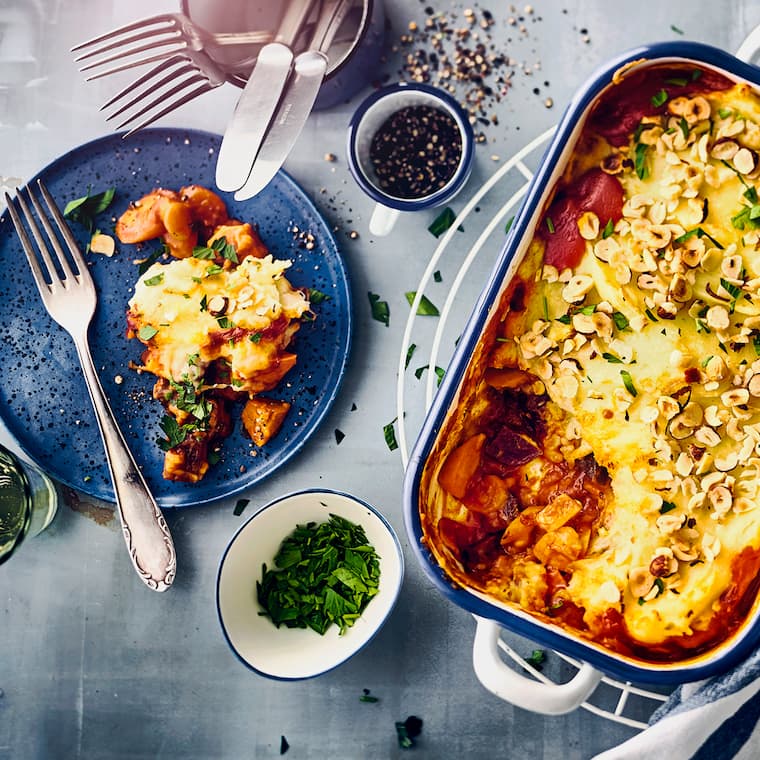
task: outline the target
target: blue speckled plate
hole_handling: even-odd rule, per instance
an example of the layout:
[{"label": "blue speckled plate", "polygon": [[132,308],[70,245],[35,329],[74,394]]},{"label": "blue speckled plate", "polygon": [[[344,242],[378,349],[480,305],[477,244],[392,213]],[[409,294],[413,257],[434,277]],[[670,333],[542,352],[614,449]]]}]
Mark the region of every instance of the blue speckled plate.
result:
[{"label": "blue speckled plate", "polygon": [[[282,171],[259,196],[239,204],[222,192],[231,216],[258,224],[261,236],[275,257],[294,261],[286,276],[294,285],[315,288],[331,296],[315,307],[316,321],[303,324],[293,343],[299,362],[269,396],[288,401],[293,405],[278,436],[258,450],[242,430],[238,413],[234,433],[223,443],[221,459],[199,484],[175,483],[162,479],[163,452],[156,445],[163,408],[150,397],[155,377],[130,370],[129,362],[139,362],[142,344],[125,338],[125,314],[138,274],[134,261],[159,246],[153,242],[141,248],[119,244],[113,258],[88,253],[100,303],[90,328],[91,350],[107,396],[132,451],[161,507],[184,507],[229,496],[261,480],[291,458],[310,437],[334,401],[349,354],[352,322],[350,293],[346,272],[330,229],[305,193]],[[46,313],[35,287],[7,212],[0,217],[0,267],[4,275],[0,303],[0,416],[25,452],[56,479],[92,496],[114,502],[114,495],[97,427],[72,340]],[[220,136],[192,130],[158,129],[142,131],[125,140],[114,134],[78,147],[39,172],[60,207],[87,192],[116,187],[113,206],[98,218],[99,228],[107,232],[129,203],[159,186],[176,189],[193,182],[214,189],[215,165]],[[295,229],[313,233],[316,245],[309,251]],[[88,235],[78,224],[71,225],[83,249]]]}]

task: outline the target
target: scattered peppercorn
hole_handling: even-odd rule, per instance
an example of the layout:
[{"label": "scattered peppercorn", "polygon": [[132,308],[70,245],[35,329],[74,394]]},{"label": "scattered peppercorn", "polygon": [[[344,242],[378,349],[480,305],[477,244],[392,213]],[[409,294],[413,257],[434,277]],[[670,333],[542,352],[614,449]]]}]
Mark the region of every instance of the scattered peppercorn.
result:
[{"label": "scattered peppercorn", "polygon": [[373,138],[370,147],[370,157],[380,188],[390,195],[405,199],[415,199],[430,195],[445,185],[455,173],[462,157],[462,137],[458,125],[450,114],[440,109],[422,105],[403,108],[391,115],[381,126]]}]

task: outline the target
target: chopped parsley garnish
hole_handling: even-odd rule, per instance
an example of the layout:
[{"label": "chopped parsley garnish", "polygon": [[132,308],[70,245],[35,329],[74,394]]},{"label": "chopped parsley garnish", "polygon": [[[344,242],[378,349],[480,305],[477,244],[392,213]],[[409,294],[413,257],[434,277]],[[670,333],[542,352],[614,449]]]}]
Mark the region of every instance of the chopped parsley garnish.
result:
[{"label": "chopped parsley garnish", "polygon": [[330,296],[314,288],[308,288],[308,299],[311,304],[315,305],[331,299]]},{"label": "chopped parsley garnish", "polygon": [[505,225],[505,234],[509,232],[514,222],[515,218],[515,216],[511,216],[507,221]]},{"label": "chopped parsley garnish", "polygon": [[689,127],[688,123],[682,115],[679,122],[679,126],[682,132],[684,139],[688,139],[689,133]]},{"label": "chopped parsley garnish", "polygon": [[679,243],[685,242],[695,235],[699,238],[707,238],[717,249],[723,250],[725,247],[709,234],[701,227],[697,227],[689,230],[680,236],[675,238],[674,242]]},{"label": "chopped parsley garnish", "polygon": [[680,77],[673,77],[665,80],[665,83],[673,86],[680,87],[685,87],[689,83],[688,79]]},{"label": "chopped parsley garnish", "polygon": [[647,159],[648,145],[641,143],[637,143],[635,147],[634,165],[636,173],[640,180],[646,180],[649,175],[649,170],[647,164]]},{"label": "chopped parsley garnish", "polygon": [[760,228],[760,204],[754,204],[750,207],[744,207],[741,211],[731,218],[732,224],[735,228],[744,231],[747,227],[750,229],[756,229]]},{"label": "chopped parsley garnish", "polygon": [[628,319],[625,314],[616,310],[612,315],[613,320],[617,329],[623,331],[629,329],[630,324]]},{"label": "chopped parsley garnish", "polygon": [[731,109],[723,107],[718,110],[718,112],[719,116],[723,119],[727,118],[733,114],[733,112]]},{"label": "chopped parsley garnish", "polygon": [[84,196],[67,203],[63,212],[63,216],[79,223],[91,234],[95,231],[95,217],[109,207],[113,199],[115,192],[115,188],[109,188],[100,193],[90,194],[90,188],[88,188],[87,194]]},{"label": "chopped parsley garnish", "polygon": [[676,509],[676,505],[669,501],[664,500],[659,510],[660,514],[665,514],[675,509]]},{"label": "chopped parsley garnish", "polygon": [[234,263],[239,263],[237,252],[233,245],[229,244],[226,239],[222,237],[212,242],[210,246],[197,246],[193,248],[192,256],[198,259],[213,260],[219,257],[230,261]]},{"label": "chopped parsley garnish", "polygon": [[154,286],[158,285],[162,283],[164,279],[164,273],[162,272],[152,277],[148,278],[143,281],[145,286]]},{"label": "chopped parsley garnish", "polygon": [[384,426],[383,431],[384,438],[389,450],[392,451],[398,448],[398,444],[396,439],[394,426],[398,418],[394,418],[394,420]]},{"label": "chopped parsley garnish", "polygon": [[166,246],[163,247],[153,252],[138,264],[138,273],[141,277],[166,251]]},{"label": "chopped parsley garnish", "polygon": [[606,239],[612,235],[614,231],[614,223],[611,217],[607,222],[602,232],[602,239]]},{"label": "chopped parsley garnish", "polygon": [[[420,299],[417,309],[416,314],[426,316],[439,316],[439,309],[423,294]],[[405,292],[405,296],[410,306],[411,306],[417,294],[416,291]]]},{"label": "chopped parsley garnish", "polygon": [[603,358],[610,363],[619,364],[625,363],[618,357],[611,353],[603,352],[602,355]]},{"label": "chopped parsley garnish", "polygon": [[368,541],[363,527],[332,513],[326,522],[300,524],[282,542],[274,559],[275,568],[262,567],[262,577],[256,584],[257,598],[263,610],[260,614],[269,617],[278,628],[283,625],[289,628],[309,628],[322,635],[334,624],[338,626],[342,635],[353,625],[379,590],[380,568],[379,558],[374,548]]},{"label": "chopped parsley garnish", "polygon": [[217,264],[212,264],[207,267],[206,272],[206,277],[213,276],[219,274],[223,271],[223,268]]},{"label": "chopped parsley garnish", "polygon": [[[456,219],[456,215],[452,209],[446,206],[428,227],[428,231],[437,238],[451,227]],[[464,231],[460,224],[458,228],[460,231]]]},{"label": "chopped parsley garnish", "polygon": [[225,329],[229,329],[234,328],[234,324],[229,318],[225,316],[217,317],[217,322],[220,328]]},{"label": "chopped parsley garnish", "polygon": [[555,233],[555,227],[551,217],[547,216],[545,220],[546,225],[550,233],[553,234]]},{"label": "chopped parsley garnish", "polygon": [[380,300],[380,296],[372,292],[368,292],[368,295],[371,308],[371,312],[373,319],[382,323],[387,327],[389,326],[390,311],[387,301]]},{"label": "chopped parsley garnish", "polygon": [[254,343],[258,343],[260,342],[262,338],[262,334],[260,332],[256,332],[249,335],[249,340]]},{"label": "chopped parsley garnish", "polygon": [[168,451],[182,443],[190,433],[197,429],[195,425],[191,423],[180,425],[175,418],[168,415],[164,415],[160,423],[160,427],[165,434],[166,438],[158,438],[156,442],[162,450]]},{"label": "chopped parsley garnish", "polygon": [[631,375],[627,370],[621,370],[620,373],[625,387],[628,392],[635,398],[638,394],[638,393],[633,382]]},{"label": "chopped parsley garnish", "polygon": [[149,325],[144,325],[139,329],[137,334],[139,339],[143,341],[148,341],[154,337],[159,331],[154,327]]},{"label": "chopped parsley garnish", "polygon": [[379,702],[379,698],[375,696],[371,695],[370,690],[365,688],[362,693],[362,694],[359,698],[359,702],[371,703],[375,703]]},{"label": "chopped parsley garnish", "polygon": [[651,102],[654,107],[659,107],[663,105],[667,101],[668,97],[667,93],[664,89],[660,89],[651,99]]}]

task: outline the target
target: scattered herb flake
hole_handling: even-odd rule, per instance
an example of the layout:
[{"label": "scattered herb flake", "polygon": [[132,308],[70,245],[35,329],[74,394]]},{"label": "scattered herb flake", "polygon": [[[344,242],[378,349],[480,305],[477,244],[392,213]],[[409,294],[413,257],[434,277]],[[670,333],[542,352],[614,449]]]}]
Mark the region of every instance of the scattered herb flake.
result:
[{"label": "scattered herb flake", "polygon": [[442,282],[442,276],[440,270],[436,270],[434,273],[433,278],[436,283],[438,283]]},{"label": "scattered herb flake", "polygon": [[629,329],[630,324],[628,319],[624,313],[617,311],[615,311],[612,316],[615,325],[618,330],[623,331]]},{"label": "scattered herb flake", "polygon": [[394,418],[394,420],[384,426],[383,431],[384,438],[389,450],[393,451],[399,447],[396,439],[394,426],[398,418]]},{"label": "scattered herb flake", "polygon": [[411,343],[407,350],[405,361],[405,369],[407,369],[409,365],[411,359],[416,349],[416,344]]},{"label": "scattered herb flake", "polygon": [[623,361],[618,357],[613,354],[607,352],[603,352],[602,355],[603,358],[610,363],[619,364],[623,364]]},{"label": "scattered herb flake", "polygon": [[555,233],[555,227],[551,217],[547,216],[545,220],[546,225],[550,233],[553,234]]},{"label": "scattered herb flake", "polygon": [[654,107],[659,107],[663,105],[667,101],[668,97],[667,93],[664,89],[660,89],[651,99],[651,102]]},{"label": "scattered herb flake", "polygon": [[673,32],[677,34],[681,35],[685,34],[683,30],[676,26],[671,24],[670,28]]},{"label": "scattered herb flake", "polygon": [[646,180],[649,175],[649,170],[647,164],[647,156],[648,146],[643,143],[637,143],[635,147],[635,153],[634,164],[636,173],[640,180]]},{"label": "scattered herb flake", "polygon": [[331,297],[317,289],[313,288],[308,288],[308,299],[311,305],[315,305],[331,299]]},{"label": "scattered herb flake", "polygon": [[414,741],[420,734],[422,729],[423,721],[415,715],[407,717],[406,721],[397,721],[395,725],[399,747],[403,749],[408,749],[414,746]]},{"label": "scattered herb flake", "polygon": [[233,513],[235,516],[239,516],[245,509],[249,503],[249,499],[242,498],[238,499],[234,508]]},{"label": "scattered herb flake", "polygon": [[345,435],[341,430],[336,428],[334,432],[336,441],[336,444],[339,445],[345,437]]},{"label": "scattered herb flake", "polygon": [[[417,309],[416,314],[426,316],[439,316],[439,309],[423,294],[420,299]],[[417,294],[417,291],[410,291],[405,293],[405,296],[410,306],[411,306]]]},{"label": "scattered herb flake", "polygon": [[676,509],[676,505],[669,501],[664,500],[659,510],[660,514],[665,514],[675,509]]},{"label": "scattered herb flake", "polygon": [[514,222],[515,218],[515,216],[511,216],[507,221],[505,227],[505,234],[509,233],[510,230]]},{"label": "scattered herb flake", "polygon": [[[437,238],[452,226],[456,219],[456,214],[450,207],[445,207],[429,226],[427,230]],[[463,227],[459,226],[458,230],[463,231]]]},{"label": "scattered herb flake", "polygon": [[614,223],[611,217],[607,222],[602,232],[602,239],[606,239],[612,235],[614,231]]},{"label": "scattered herb flake", "polygon": [[546,659],[546,655],[544,650],[538,649],[534,649],[529,657],[526,658],[526,662],[530,665],[536,669],[540,670],[542,666]]},{"label": "scattered herb flake", "polygon": [[369,291],[368,294],[373,319],[382,323],[387,327],[389,326],[390,311],[387,301],[380,300],[380,296]]},{"label": "scattered herb flake", "polygon": [[162,283],[164,279],[164,273],[162,272],[152,277],[147,278],[143,281],[145,286],[156,286]]},{"label": "scattered herb flake", "polygon": [[379,698],[375,696],[371,695],[370,690],[365,688],[362,693],[362,694],[359,698],[359,702],[371,703],[375,703],[379,702]]}]

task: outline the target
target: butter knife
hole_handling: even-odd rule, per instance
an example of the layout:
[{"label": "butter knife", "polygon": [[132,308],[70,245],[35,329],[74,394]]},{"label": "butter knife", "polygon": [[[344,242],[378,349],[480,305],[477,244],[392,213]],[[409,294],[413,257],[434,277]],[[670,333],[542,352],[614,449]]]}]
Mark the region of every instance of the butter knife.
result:
[{"label": "butter knife", "polygon": [[239,99],[231,120],[225,132],[219,151],[216,168],[216,184],[221,191],[232,191],[241,188],[248,178],[254,161],[288,80],[292,68],[294,55],[292,49],[317,0],[292,0],[287,6],[274,40],[261,48],[254,68]]},{"label": "butter knife", "polygon": [[287,85],[276,114],[270,125],[246,182],[235,194],[235,200],[240,201],[253,197],[265,188],[281,167],[304,127],[322,84],[328,65],[327,52],[354,0],[325,0],[308,50],[296,56],[293,73]]}]

